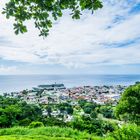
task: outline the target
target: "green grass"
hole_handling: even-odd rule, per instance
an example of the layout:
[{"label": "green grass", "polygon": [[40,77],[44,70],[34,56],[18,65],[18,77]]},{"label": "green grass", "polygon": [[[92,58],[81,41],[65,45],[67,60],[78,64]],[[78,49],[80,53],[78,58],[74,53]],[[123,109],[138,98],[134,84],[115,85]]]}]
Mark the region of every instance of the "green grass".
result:
[{"label": "green grass", "polygon": [[83,132],[69,128],[51,127],[47,127],[33,128],[17,127],[2,129],[0,129],[0,140],[140,140],[140,126],[138,126],[135,124],[125,124],[119,129],[118,129],[111,133],[108,133],[106,137],[98,137],[93,134],[88,134],[87,132]]},{"label": "green grass", "polygon": [[17,127],[13,127],[15,128],[0,129],[0,140],[89,140],[87,139],[96,140],[102,140],[102,138],[91,135],[85,132],[81,132],[77,130],[73,130],[72,128],[68,128],[52,127],[45,127],[35,128],[29,129],[31,128]]},{"label": "green grass", "polygon": [[75,140],[71,138],[67,138],[63,137],[65,138],[61,137],[55,137],[41,136],[0,136],[0,140]]}]

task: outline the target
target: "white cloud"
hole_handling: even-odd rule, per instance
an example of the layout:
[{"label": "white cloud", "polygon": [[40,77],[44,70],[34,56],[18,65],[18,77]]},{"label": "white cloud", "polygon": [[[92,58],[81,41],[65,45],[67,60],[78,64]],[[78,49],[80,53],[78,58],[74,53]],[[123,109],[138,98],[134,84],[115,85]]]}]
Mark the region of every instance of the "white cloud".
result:
[{"label": "white cloud", "polygon": [[[109,44],[113,44],[126,42],[130,40],[134,40],[140,36],[140,31],[139,27],[140,23],[140,13],[135,14],[130,14],[129,12],[133,6],[137,4],[140,0],[136,0],[129,4],[126,1],[122,0],[116,2],[115,0],[109,0],[104,2],[104,5],[103,9],[96,11],[94,15],[91,15],[88,11],[84,13],[80,20],[74,22],[66,11],[64,15],[58,23],[54,25],[47,39],[43,40],[42,38],[38,37],[38,31],[32,27],[32,23],[28,23],[29,32],[23,35],[16,36],[13,32],[12,24],[12,20],[6,20],[3,15],[0,15],[1,22],[0,33],[0,38],[3,37],[8,42],[6,43],[0,44],[0,58],[7,60],[13,60],[21,62],[26,62],[36,64],[58,64],[63,65],[69,67],[73,67],[77,68],[96,65],[114,65],[131,64],[140,63],[140,47],[138,43],[133,44],[126,47],[120,47],[120,48],[109,46]],[[123,20],[119,20],[114,23],[115,17],[123,17]],[[110,26],[112,28],[107,28]]]},{"label": "white cloud", "polygon": [[5,74],[13,73],[14,71],[14,73],[18,71],[17,68],[18,67],[12,66],[8,66],[6,67],[2,65],[0,65],[0,74],[6,73]]}]

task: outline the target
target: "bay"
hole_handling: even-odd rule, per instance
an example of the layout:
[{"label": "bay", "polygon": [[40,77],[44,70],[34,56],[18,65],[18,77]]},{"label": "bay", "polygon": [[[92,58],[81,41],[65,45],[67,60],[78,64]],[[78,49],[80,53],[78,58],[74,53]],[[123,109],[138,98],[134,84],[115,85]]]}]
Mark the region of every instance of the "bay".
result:
[{"label": "bay", "polygon": [[32,89],[32,87],[36,87],[41,84],[47,84],[62,83],[67,87],[71,87],[87,85],[94,86],[99,85],[97,86],[104,85],[131,85],[135,83],[136,81],[140,81],[140,75],[0,75],[0,93],[6,92],[19,91],[25,89]]}]

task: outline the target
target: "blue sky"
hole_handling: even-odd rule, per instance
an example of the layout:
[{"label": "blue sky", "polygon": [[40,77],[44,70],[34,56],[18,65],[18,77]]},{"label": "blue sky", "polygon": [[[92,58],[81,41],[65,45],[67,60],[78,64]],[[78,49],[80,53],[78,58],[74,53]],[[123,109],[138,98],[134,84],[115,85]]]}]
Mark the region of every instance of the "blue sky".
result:
[{"label": "blue sky", "polygon": [[[45,40],[38,36],[38,30],[33,27],[32,21],[26,23],[29,30],[27,34],[16,36],[14,33],[12,24],[14,19],[7,20],[1,13],[0,16],[1,21],[0,30],[0,74],[140,74],[140,0],[103,0],[104,7],[100,10],[96,11],[93,16],[90,11],[85,11],[82,16],[80,20],[72,20],[70,16],[70,11],[64,11],[63,17],[54,23],[53,27],[50,32],[50,34]],[[0,7],[1,10],[7,0],[2,0]]]}]

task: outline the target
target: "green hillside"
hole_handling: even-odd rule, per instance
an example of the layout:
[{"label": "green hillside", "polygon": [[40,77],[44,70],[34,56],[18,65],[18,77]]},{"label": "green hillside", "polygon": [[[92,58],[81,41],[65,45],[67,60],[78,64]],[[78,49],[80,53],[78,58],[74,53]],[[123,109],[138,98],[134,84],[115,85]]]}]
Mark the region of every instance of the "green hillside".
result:
[{"label": "green hillside", "polygon": [[77,130],[74,130],[70,128],[51,127],[31,128],[33,129],[21,127],[13,127],[15,128],[0,129],[0,140],[85,140],[89,139],[96,140],[102,139],[97,137],[96,137],[85,132],[81,132]]},{"label": "green hillside", "polygon": [[96,134],[90,134],[84,131],[81,131],[75,130],[71,128],[51,127],[40,127],[36,128],[22,127],[16,127],[10,128],[0,129],[0,140],[140,140],[140,127],[135,124],[126,124],[121,127],[121,128],[116,130],[112,133],[109,133],[105,136],[100,137],[95,135]]}]

